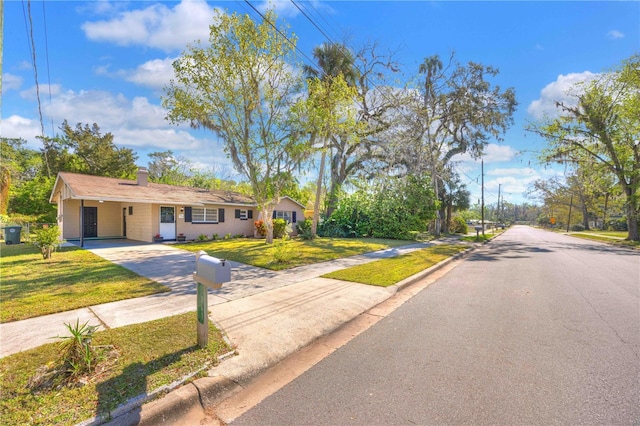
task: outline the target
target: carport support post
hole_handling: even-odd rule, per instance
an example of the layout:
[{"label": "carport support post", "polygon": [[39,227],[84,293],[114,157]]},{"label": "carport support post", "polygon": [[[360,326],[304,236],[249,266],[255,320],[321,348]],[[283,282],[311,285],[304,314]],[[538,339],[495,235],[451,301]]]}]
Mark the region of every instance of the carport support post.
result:
[{"label": "carport support post", "polygon": [[205,348],[208,344],[208,290],[206,286],[200,283],[197,283],[197,317],[198,321],[197,328],[197,338],[198,344],[201,348]]},{"label": "carport support post", "polygon": [[84,201],[85,200],[81,199],[80,208],[80,247],[84,249]]}]

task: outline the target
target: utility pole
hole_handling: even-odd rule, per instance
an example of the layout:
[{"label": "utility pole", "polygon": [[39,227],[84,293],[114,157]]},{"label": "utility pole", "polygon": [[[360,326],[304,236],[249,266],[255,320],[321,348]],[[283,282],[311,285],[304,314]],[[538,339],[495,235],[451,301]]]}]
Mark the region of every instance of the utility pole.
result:
[{"label": "utility pole", "polygon": [[501,184],[499,184],[498,200],[497,209],[497,222],[501,222],[500,217],[500,212],[501,214],[500,207],[500,202],[501,188]]},{"label": "utility pole", "polygon": [[481,161],[481,186],[482,190],[481,195],[481,221],[483,237],[485,234],[485,230],[484,209],[484,173],[483,158]]}]

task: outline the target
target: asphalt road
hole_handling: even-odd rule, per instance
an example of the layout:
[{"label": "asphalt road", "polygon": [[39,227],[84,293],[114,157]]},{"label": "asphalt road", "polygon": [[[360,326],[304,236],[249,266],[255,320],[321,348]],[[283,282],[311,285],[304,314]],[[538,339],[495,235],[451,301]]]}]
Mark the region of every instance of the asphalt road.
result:
[{"label": "asphalt road", "polygon": [[525,424],[640,424],[640,255],[636,252],[525,227],[514,227],[472,255],[451,272],[404,304],[384,319],[234,421],[232,425],[303,425],[490,424],[518,425]]}]

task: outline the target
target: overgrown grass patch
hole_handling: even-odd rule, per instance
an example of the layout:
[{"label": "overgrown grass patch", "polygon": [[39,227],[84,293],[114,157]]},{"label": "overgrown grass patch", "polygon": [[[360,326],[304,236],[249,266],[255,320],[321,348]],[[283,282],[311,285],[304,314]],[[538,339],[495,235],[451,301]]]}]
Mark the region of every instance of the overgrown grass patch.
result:
[{"label": "overgrown grass patch", "polygon": [[75,387],[63,387],[59,389],[28,389],[28,383],[40,366],[56,364],[59,356],[59,343],[52,343],[0,359],[0,379],[2,383],[2,393],[0,397],[0,417],[4,425],[45,425],[56,424],[73,425],[97,415],[107,414],[126,401],[142,394],[151,392],[209,366],[217,364],[217,357],[230,350],[213,324],[209,323],[209,343],[207,348],[202,349],[197,346],[196,313],[192,312],[150,322],[103,331],[95,333],[92,344],[98,348],[102,347],[104,356],[103,362],[97,366],[98,373],[88,376],[84,385]]},{"label": "overgrown grass patch", "polygon": [[323,275],[323,277],[385,287],[395,284],[400,281],[434,265],[468,248],[466,245],[437,245],[405,254],[394,258],[383,259],[330,273]]},{"label": "overgrown grass patch", "polygon": [[0,267],[2,274],[0,298],[0,322],[8,322],[120,300],[144,296],[170,290],[166,287],[101,258],[88,251],[75,247],[64,247],[55,252],[50,259],[44,260],[38,249],[30,244],[10,245],[1,244]]},{"label": "overgrown grass patch", "polygon": [[311,240],[293,239],[287,242],[294,256],[286,263],[279,263],[274,260],[273,251],[273,246],[268,244],[262,239],[242,239],[200,242],[195,242],[175,246],[187,250],[196,252],[202,250],[213,256],[273,270],[280,270],[341,258],[414,243],[412,241],[365,238],[342,239],[336,238],[318,238]]}]

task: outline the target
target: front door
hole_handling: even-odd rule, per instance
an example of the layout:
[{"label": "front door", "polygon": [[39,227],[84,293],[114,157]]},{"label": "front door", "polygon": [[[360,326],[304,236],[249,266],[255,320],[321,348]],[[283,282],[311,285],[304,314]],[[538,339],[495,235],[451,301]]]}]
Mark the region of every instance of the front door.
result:
[{"label": "front door", "polygon": [[175,207],[169,206],[160,206],[160,223],[159,232],[163,239],[168,240],[173,240],[176,238],[175,215]]},{"label": "front door", "polygon": [[83,207],[83,215],[84,219],[83,224],[83,238],[93,238],[97,237],[97,207]]}]

